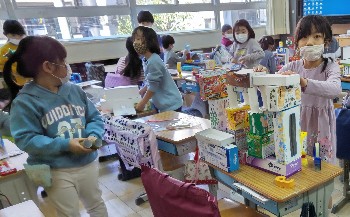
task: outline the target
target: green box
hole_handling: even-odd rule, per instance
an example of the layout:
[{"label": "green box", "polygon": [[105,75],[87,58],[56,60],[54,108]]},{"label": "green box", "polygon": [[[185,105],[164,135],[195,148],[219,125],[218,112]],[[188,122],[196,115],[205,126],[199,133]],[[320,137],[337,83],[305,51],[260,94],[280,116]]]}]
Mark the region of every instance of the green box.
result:
[{"label": "green box", "polygon": [[256,135],[264,135],[266,134],[274,131],[273,120],[273,113],[271,112],[263,112],[261,113],[249,113],[249,119],[250,133]]},{"label": "green box", "polygon": [[248,151],[248,155],[251,156],[258,158],[264,159],[274,154],[275,152],[274,138],[274,134],[273,133],[269,133],[262,135],[258,135],[250,133],[247,134]]}]

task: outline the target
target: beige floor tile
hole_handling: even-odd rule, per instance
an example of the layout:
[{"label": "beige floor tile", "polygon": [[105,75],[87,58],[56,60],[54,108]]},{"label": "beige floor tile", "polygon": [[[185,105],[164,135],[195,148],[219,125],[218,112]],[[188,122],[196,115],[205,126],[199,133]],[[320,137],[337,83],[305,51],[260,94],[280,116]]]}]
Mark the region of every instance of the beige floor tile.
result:
[{"label": "beige floor tile", "polygon": [[116,180],[105,183],[103,183],[105,187],[106,187],[111,191],[118,196],[118,197],[126,194],[130,194],[135,192],[139,192],[142,193],[143,191],[143,186],[140,178],[136,178],[131,180],[126,181],[122,181]]},{"label": "beige floor tile", "polygon": [[150,207],[149,202],[145,202],[138,206],[137,204],[136,206],[135,200],[140,194],[144,192],[145,191],[141,191],[139,192],[135,192],[130,194],[126,194],[122,196],[118,197],[132,209],[136,212],[138,212],[142,210]]},{"label": "beige floor tile", "polygon": [[114,217],[125,217],[136,213],[128,206],[122,201],[118,198],[110,200],[106,202],[105,202],[109,216]]},{"label": "beige floor tile", "polygon": [[153,213],[151,209],[151,207],[144,209],[138,212],[139,215],[143,217],[154,217]]}]

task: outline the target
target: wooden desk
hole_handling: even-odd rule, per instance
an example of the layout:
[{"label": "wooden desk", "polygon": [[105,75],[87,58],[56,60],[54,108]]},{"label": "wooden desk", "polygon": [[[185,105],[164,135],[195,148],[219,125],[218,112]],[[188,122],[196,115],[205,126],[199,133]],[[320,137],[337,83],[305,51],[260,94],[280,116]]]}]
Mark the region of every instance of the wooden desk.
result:
[{"label": "wooden desk", "polygon": [[313,162],[311,157],[308,157],[309,165],[308,167],[303,167],[301,172],[297,173],[291,177],[295,180],[295,187],[291,189],[285,189],[278,187],[274,184],[275,175],[260,170],[247,165],[241,165],[239,170],[231,173],[228,173],[208,163],[216,179],[226,185],[230,188],[240,192],[232,183],[240,183],[268,199],[267,201],[263,201],[243,191],[241,193],[246,200],[258,205],[278,216],[282,216],[301,208],[303,203],[309,201],[314,203],[318,216],[324,216],[327,211],[329,199],[334,187],[334,178],[340,175],[343,171],[343,169],[325,162],[322,162],[322,171],[315,171],[313,167]]},{"label": "wooden desk", "polygon": [[[180,155],[185,154],[191,152],[195,150],[196,143],[195,134],[200,131],[207,129],[211,127],[210,120],[192,116],[182,113],[171,111],[160,113],[138,119],[137,120],[153,125],[157,125],[163,128],[170,123],[173,119],[185,119],[192,120],[192,124],[196,125],[191,128],[180,129],[174,130],[162,130],[160,131],[154,130],[158,140],[158,145],[159,149],[175,155]],[[165,120],[170,120],[170,121],[163,121]]]},{"label": "wooden desk", "polygon": [[182,77],[176,76],[172,76],[173,80],[177,81],[178,80],[184,80],[188,82],[196,82],[195,76],[193,76],[192,72],[188,71],[184,71],[180,74],[182,74]]},{"label": "wooden desk", "polygon": [[32,200],[28,200],[28,201],[23,202],[6,208],[1,210],[0,211],[0,217],[12,217],[16,216],[17,217],[45,217],[44,214],[43,214]]},{"label": "wooden desk", "polygon": [[[29,156],[25,153],[18,155],[7,159],[10,165],[11,166],[17,169],[16,173],[5,176],[0,176],[0,192],[7,196],[12,204],[17,204],[29,200],[33,200],[38,203],[37,193],[36,192],[37,188],[29,179],[24,170],[23,164],[25,164],[28,157]],[[9,149],[13,149],[16,145],[5,138],[4,140],[5,147]],[[9,205],[5,199],[1,197],[3,206],[7,207]]]}]

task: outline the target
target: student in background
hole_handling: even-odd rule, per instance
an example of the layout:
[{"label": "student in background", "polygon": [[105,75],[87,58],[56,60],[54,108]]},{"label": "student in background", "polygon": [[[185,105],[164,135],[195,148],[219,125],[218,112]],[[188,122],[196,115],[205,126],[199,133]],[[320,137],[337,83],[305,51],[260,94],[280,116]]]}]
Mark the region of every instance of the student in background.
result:
[{"label": "student in background", "polygon": [[[80,140],[88,140],[102,139],[103,130],[103,122],[100,114],[95,107],[88,99],[84,91],[79,87],[69,82],[71,71],[70,67],[65,61],[67,54],[64,46],[54,39],[49,37],[28,36],[21,41],[16,51],[5,64],[4,71],[4,78],[10,90],[13,101],[10,102],[10,116],[11,132],[15,140],[16,145],[22,150],[28,153],[27,163],[33,167],[40,167],[37,165],[46,165],[50,167],[50,171],[45,173],[48,178],[51,174],[51,186],[44,186],[49,198],[57,211],[58,217],[67,216],[80,216],[79,199],[81,201],[90,216],[98,217],[108,216],[107,210],[101,195],[101,191],[98,185],[98,172],[97,151],[86,148],[80,144]],[[17,61],[18,73],[22,76],[34,79],[28,83],[19,91],[18,85],[11,78],[11,66]],[[42,173],[43,169],[37,168]]]},{"label": "student in background", "polygon": [[273,74],[277,71],[276,68],[276,61],[275,56],[273,53],[273,52],[275,45],[274,39],[270,36],[264,36],[259,42],[260,45],[263,50],[264,50],[265,56],[260,62],[260,65],[264,66],[270,71],[268,72]]},{"label": "student in background", "polygon": [[133,46],[133,42],[132,37],[128,37],[126,41],[126,48],[128,51],[128,55],[123,57],[119,58],[116,69],[116,73],[108,73],[105,80],[105,87],[109,88],[110,87],[124,86],[131,85],[140,85],[144,79],[143,71],[142,66],[142,61],[139,57]]},{"label": "student in background", "polygon": [[153,104],[159,112],[170,111],[181,111],[182,105],[183,104],[182,97],[175,83],[170,74],[165,67],[164,63],[159,56],[160,50],[155,31],[153,29],[140,26],[135,28],[132,34],[133,39],[134,43],[134,47],[137,53],[145,57],[144,67],[145,73],[145,82],[146,84],[140,91],[141,96],[143,96],[142,100],[136,105],[136,111],[143,111],[147,102],[151,100]]},{"label": "student in background", "polygon": [[233,37],[233,31],[232,26],[228,24],[224,24],[222,27],[222,37],[221,44],[229,50],[230,47],[233,43],[234,38]]},{"label": "student in background", "polygon": [[247,68],[253,68],[254,66],[258,66],[262,58],[264,58],[264,52],[258,43],[255,39],[255,34],[247,20],[241,19],[236,22],[233,28],[234,36],[233,34],[234,42],[231,47],[230,52],[233,57],[232,62],[235,63],[239,63],[243,64]]},{"label": "student in background", "polygon": [[190,51],[185,50],[181,51],[182,55],[181,57],[173,51],[173,46],[174,48],[175,41],[173,37],[169,35],[165,35],[163,36],[162,37],[162,43],[164,50],[164,63],[167,64],[169,69],[176,69],[177,65],[177,61],[178,62],[184,63],[186,59],[186,54]]},{"label": "student in background", "polygon": [[326,58],[330,58],[335,61],[336,60],[341,57],[341,47],[340,49],[339,44],[334,36],[333,38],[332,36],[332,41],[325,47],[323,57]]},{"label": "student in background", "polygon": [[[16,20],[7,20],[4,22],[3,29],[3,34],[7,37],[8,41],[0,48],[0,77],[3,77],[3,70],[4,66],[13,51],[14,52],[17,48],[19,43],[26,35],[25,31],[22,25]],[[12,67],[12,73],[13,79],[18,85],[22,86],[29,80],[17,74],[17,64],[15,63]],[[0,100],[6,100],[10,98],[8,90],[4,88],[0,90]]]},{"label": "student in background", "polygon": [[[137,18],[139,26],[143,26],[147,27],[152,28],[154,23],[154,18],[151,12],[142,10],[138,13]],[[161,36],[157,34],[157,37],[158,43],[160,47],[160,54],[159,54],[162,60],[164,60],[164,55],[163,51],[162,42]]]}]

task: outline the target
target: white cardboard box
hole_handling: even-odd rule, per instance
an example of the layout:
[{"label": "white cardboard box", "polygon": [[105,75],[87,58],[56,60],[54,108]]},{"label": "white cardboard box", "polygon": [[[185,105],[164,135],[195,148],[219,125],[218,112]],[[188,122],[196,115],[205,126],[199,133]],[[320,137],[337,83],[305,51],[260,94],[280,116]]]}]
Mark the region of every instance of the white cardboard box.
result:
[{"label": "white cardboard box", "polygon": [[210,128],[199,132],[195,134],[195,136],[197,140],[205,142],[209,144],[212,144],[220,146],[225,146],[234,142],[234,140],[233,135],[217,130]]},{"label": "white cardboard box", "polygon": [[289,75],[275,74],[266,74],[264,75],[254,75],[252,79],[252,84],[255,86],[263,86],[267,85],[274,86],[285,86],[296,85],[300,84],[300,75],[298,74]]}]

